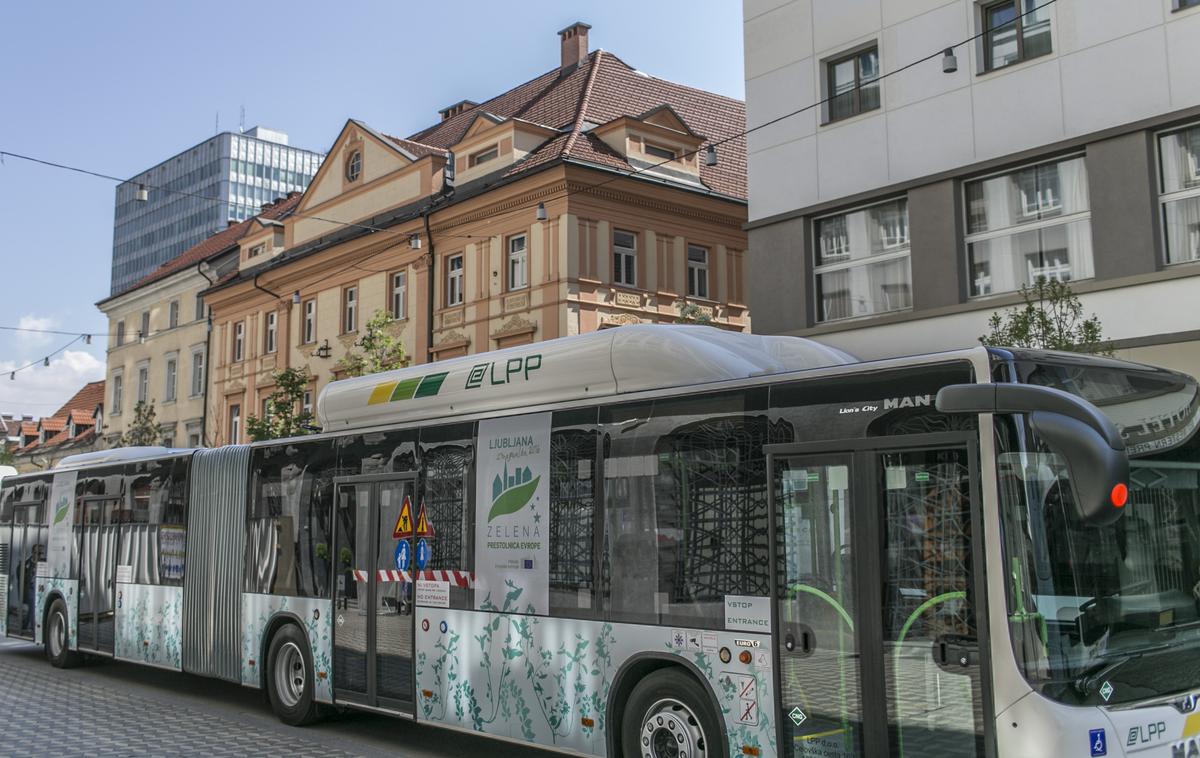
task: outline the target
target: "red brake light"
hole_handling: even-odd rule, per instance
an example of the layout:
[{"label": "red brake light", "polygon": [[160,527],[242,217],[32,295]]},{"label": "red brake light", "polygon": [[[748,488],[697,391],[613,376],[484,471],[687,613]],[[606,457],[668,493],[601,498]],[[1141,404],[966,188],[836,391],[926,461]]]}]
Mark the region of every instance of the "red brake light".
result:
[{"label": "red brake light", "polygon": [[1112,489],[1110,497],[1114,507],[1119,508],[1123,507],[1127,504],[1128,498],[1128,488],[1126,484],[1122,483],[1117,483]]}]

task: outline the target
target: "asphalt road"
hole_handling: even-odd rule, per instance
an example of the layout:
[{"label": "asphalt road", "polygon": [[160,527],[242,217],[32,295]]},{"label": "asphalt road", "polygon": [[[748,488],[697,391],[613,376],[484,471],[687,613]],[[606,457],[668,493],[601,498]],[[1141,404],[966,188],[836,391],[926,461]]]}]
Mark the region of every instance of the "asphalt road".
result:
[{"label": "asphalt road", "polygon": [[52,669],[39,647],[8,639],[0,642],[0,756],[123,756],[138,755],[273,756],[338,758],[342,756],[400,756],[418,758],[441,756],[524,756],[548,758],[552,753],[364,712],[344,712],[306,729],[289,727],[277,721],[261,692],[224,682],[126,663],[93,661],[73,670]]}]

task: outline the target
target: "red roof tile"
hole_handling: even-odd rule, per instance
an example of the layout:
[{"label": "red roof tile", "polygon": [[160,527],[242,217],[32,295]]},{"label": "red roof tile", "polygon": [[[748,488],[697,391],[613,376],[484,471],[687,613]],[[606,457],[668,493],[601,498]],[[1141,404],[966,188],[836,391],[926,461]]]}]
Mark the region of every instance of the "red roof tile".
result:
[{"label": "red roof tile", "polygon": [[85,385],[53,415],[57,417],[66,418],[72,410],[79,410],[85,412],[89,418],[97,406],[103,403],[105,386],[104,380],[99,380]]},{"label": "red roof tile", "polygon": [[99,302],[102,303],[215,257],[229,249],[251,230],[254,218],[273,220],[278,219],[290,213],[299,203],[301,195],[297,193],[273,205],[254,217],[244,220],[216,233],[162,265],[117,294]]},{"label": "red roof tile", "polygon": [[67,418],[56,416],[54,417],[44,417],[39,421],[42,431],[58,432],[67,427]]}]

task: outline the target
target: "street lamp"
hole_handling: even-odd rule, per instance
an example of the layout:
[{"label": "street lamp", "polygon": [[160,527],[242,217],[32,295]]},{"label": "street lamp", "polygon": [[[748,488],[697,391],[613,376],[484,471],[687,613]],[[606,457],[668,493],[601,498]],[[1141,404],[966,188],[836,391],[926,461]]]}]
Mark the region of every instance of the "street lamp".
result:
[{"label": "street lamp", "polygon": [[325,339],[322,345],[317,348],[314,352],[314,356],[324,359],[330,358],[331,350],[327,339]]},{"label": "street lamp", "polygon": [[958,66],[953,47],[945,49],[942,62],[943,72],[946,73],[953,73],[957,71]]}]

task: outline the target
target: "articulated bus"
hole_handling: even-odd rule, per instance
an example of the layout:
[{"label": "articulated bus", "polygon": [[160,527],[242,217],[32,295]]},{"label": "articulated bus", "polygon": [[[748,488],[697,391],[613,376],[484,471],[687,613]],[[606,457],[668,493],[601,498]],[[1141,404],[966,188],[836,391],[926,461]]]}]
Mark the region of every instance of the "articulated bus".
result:
[{"label": "articulated bus", "polygon": [[140,663],[259,687],[284,723],[306,725],[331,709],[364,709],[573,754],[629,756],[1193,756],[1200,753],[1200,398],[1195,379],[1167,370],[1083,355],[983,348],[868,363],[804,339],[733,334],[706,327],[636,325],[330,383],[318,401],[319,435],[210,449],[117,449],[78,456],[47,472],[4,478],[0,503],[5,635],[39,644],[57,668],[91,657]]}]

